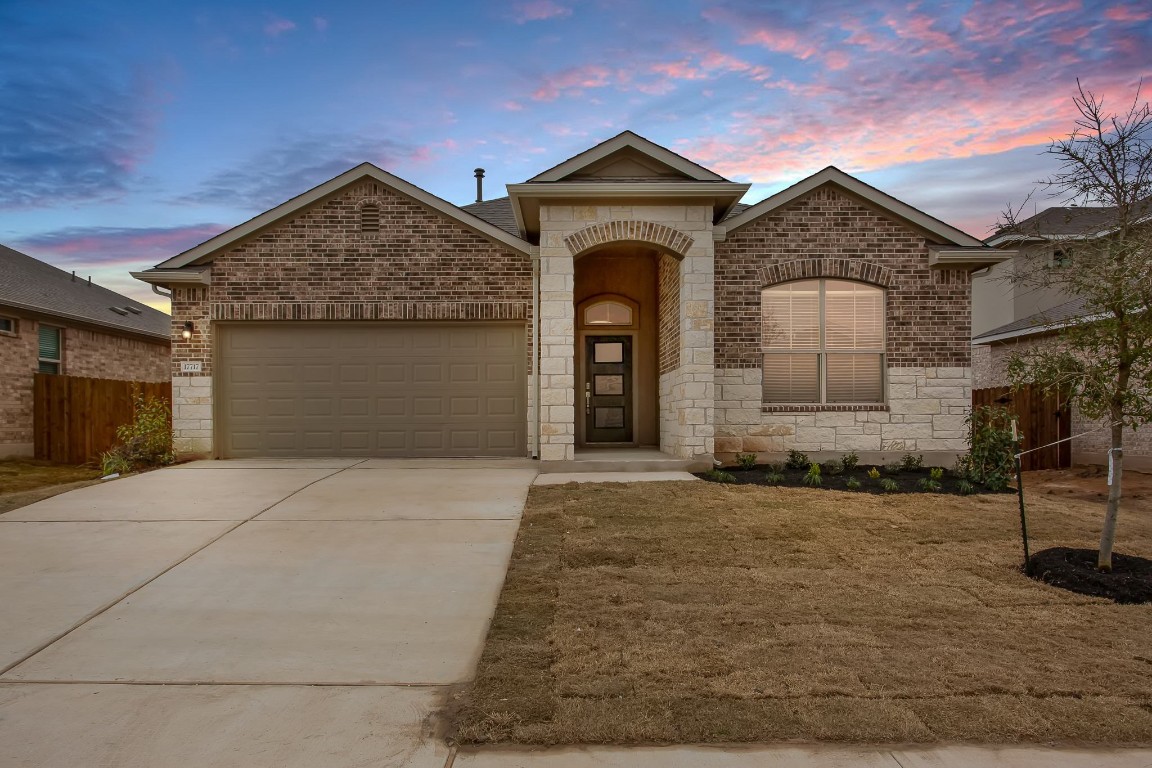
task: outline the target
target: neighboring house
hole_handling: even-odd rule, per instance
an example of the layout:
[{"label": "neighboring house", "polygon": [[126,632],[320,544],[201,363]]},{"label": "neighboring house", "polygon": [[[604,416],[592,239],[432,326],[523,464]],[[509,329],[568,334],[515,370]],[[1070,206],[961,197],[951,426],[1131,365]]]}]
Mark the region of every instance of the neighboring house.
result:
[{"label": "neighboring house", "polygon": [[[974,385],[977,389],[1010,386],[1006,371],[1008,362],[1014,354],[1052,343],[1066,325],[1084,321],[1089,314],[1084,298],[1072,298],[1057,287],[1035,287],[1027,281],[1012,281],[1014,271],[1075,268],[1060,244],[1097,236],[1106,231],[1114,216],[1114,208],[1069,206],[1049,208],[1019,222],[1010,230],[1000,230],[986,241],[988,245],[1013,250],[1012,258],[975,277],[973,281],[973,357]],[[1083,435],[1072,440],[1072,463],[1077,464],[1106,464],[1111,437],[1105,421],[1088,419],[1074,406],[1071,411],[1071,435]],[[1146,427],[1125,432],[1125,461],[1128,468],[1152,472],[1152,429]]]},{"label": "neighboring house", "polygon": [[0,457],[33,455],[33,381],[35,372],[99,378],[165,382],[170,376],[171,318],[164,313],[6,247],[0,245]]},{"label": "neighboring house", "polygon": [[970,408],[970,273],[1010,256],[832,167],[752,206],[738,203],[749,189],[627,131],[521,183],[508,185],[508,197],[457,207],[370,164],[363,164],[135,277],[171,289],[176,333],[173,337],[175,426],[181,451],[225,457],[328,455],[385,456],[533,456],[549,463],[572,460],[577,449],[650,446],[701,464],[745,450],[771,457],[793,448],[818,454],[853,451],[879,459],[911,452],[946,461],[967,448],[963,421]]}]

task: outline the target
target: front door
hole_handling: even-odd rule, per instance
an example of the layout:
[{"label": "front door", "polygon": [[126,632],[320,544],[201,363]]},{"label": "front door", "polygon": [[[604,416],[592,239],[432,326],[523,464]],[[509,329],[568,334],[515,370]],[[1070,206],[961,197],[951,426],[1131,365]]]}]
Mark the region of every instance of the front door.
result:
[{"label": "front door", "polygon": [[584,392],[585,414],[585,444],[634,442],[633,427],[632,337],[624,335],[585,336],[585,371]]}]

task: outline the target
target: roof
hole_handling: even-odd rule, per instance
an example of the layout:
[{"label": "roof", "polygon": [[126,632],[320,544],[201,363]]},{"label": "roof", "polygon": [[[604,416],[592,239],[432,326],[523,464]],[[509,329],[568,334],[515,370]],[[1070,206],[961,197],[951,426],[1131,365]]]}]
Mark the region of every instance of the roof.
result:
[{"label": "roof", "polygon": [[[568,181],[574,175],[579,176],[611,156],[629,152],[652,161],[669,173],[680,176],[687,181],[711,181],[726,182],[725,178],[706,168],[629,130],[625,130],[619,134],[590,148],[531,178],[527,183]],[[651,176],[643,176],[636,180],[651,181]]]},{"label": "roof", "polygon": [[[462,206],[462,209],[511,234],[517,234],[515,215],[510,198],[506,196]],[[750,207],[748,204],[737,203],[729,213],[725,220],[732,218]]]},{"label": "roof", "polygon": [[895,216],[911,223],[949,244],[974,248],[982,248],[986,245],[977,238],[953,227],[869,185],[833,166],[830,166],[747,208],[741,213],[727,219],[727,231],[731,233],[773,211],[784,207],[825,184],[832,183],[865,200]]},{"label": "roof", "polygon": [[171,282],[172,271],[207,262],[217,253],[258,232],[299,212],[320,200],[364,179],[372,179],[401,194],[445,215],[477,233],[496,241],[516,251],[531,255],[535,248],[514,235],[465,210],[387,172],[371,163],[363,163],[332,179],[202,243],[144,272],[132,273],[135,278],[162,285]]},{"label": "roof", "polygon": [[7,247],[0,244],[0,305],[102,326],[130,333],[169,340],[172,317],[153,308]]},{"label": "roof", "polygon": [[1084,236],[1098,232],[1111,224],[1116,213],[1116,207],[1095,207],[1063,206],[1048,208],[1019,222],[1013,227],[1000,229],[987,239],[986,243],[995,244],[1037,237],[1044,238]]},{"label": "roof", "polygon": [[973,338],[973,344],[984,344],[1029,335],[1053,331],[1088,316],[1087,300],[1082,296],[1049,309],[992,329]]}]

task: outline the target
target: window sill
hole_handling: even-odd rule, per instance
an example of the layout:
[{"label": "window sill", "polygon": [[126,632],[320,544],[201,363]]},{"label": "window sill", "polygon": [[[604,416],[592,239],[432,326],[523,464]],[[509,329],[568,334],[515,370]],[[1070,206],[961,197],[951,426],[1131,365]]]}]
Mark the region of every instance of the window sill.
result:
[{"label": "window sill", "polygon": [[881,403],[875,404],[819,404],[810,403],[806,404],[764,404],[761,409],[762,413],[805,413],[828,412],[854,412],[877,411],[885,412],[890,410],[889,405]]}]

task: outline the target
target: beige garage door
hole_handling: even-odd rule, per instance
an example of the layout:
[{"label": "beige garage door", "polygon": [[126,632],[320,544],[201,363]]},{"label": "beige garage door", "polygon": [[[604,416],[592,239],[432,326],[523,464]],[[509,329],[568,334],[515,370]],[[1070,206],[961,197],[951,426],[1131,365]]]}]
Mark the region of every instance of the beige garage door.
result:
[{"label": "beige garage door", "polygon": [[523,326],[496,324],[408,324],[336,322],[218,324],[217,431],[223,457],[372,456],[392,457],[523,456],[526,452],[526,352]]}]

